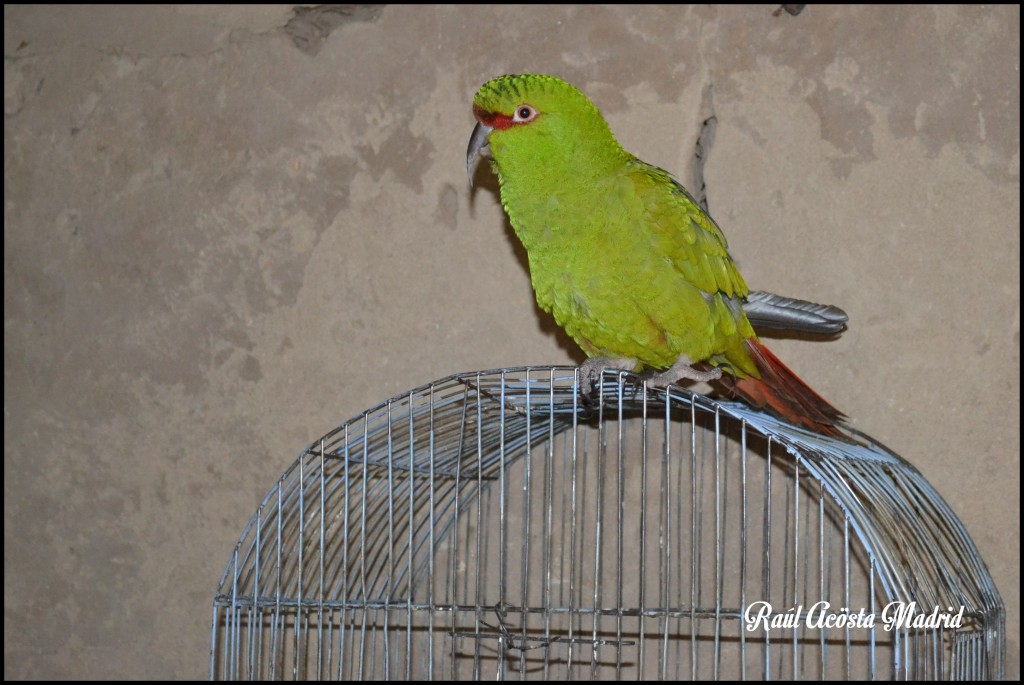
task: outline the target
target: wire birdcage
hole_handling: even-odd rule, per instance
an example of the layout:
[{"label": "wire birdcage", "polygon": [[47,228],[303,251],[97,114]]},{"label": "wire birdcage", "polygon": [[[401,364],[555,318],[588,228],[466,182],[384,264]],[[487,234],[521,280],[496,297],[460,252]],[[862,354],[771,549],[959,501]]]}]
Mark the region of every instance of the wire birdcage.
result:
[{"label": "wire birdcage", "polygon": [[338,679],[711,679],[758,678],[985,679],[1003,677],[1005,608],[972,540],[946,503],[913,466],[869,439],[857,444],[813,435],[737,403],[715,401],[675,388],[649,389],[633,374],[606,372],[601,386],[588,396],[578,393],[575,368],[533,367],[455,375],[400,395],[348,421],[310,446],[272,488],[239,539],[214,599],[210,662],[211,678]]}]

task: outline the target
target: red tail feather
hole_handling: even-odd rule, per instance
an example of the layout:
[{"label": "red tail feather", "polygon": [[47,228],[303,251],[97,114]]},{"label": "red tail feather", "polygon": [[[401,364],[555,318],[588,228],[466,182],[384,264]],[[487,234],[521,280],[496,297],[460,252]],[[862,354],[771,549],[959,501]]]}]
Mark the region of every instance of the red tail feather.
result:
[{"label": "red tail feather", "polygon": [[736,380],[734,390],[745,400],[755,407],[763,408],[792,423],[831,437],[844,437],[838,430],[837,425],[845,416],[813,390],[797,376],[767,348],[754,339],[748,339],[745,344],[761,375],[760,379],[751,378]]}]

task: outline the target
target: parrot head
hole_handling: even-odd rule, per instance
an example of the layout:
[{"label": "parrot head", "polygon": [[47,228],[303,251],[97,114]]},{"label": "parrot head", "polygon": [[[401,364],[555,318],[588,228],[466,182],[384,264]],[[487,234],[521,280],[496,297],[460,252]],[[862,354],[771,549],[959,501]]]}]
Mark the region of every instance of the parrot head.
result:
[{"label": "parrot head", "polygon": [[547,179],[557,180],[562,174],[602,174],[602,161],[613,165],[627,155],[618,144],[600,112],[578,89],[553,76],[522,74],[503,76],[489,81],[480,88],[474,97],[473,112],[478,122],[471,137],[467,152],[467,168],[471,185],[475,160],[484,148],[489,148],[500,180],[540,175]]}]

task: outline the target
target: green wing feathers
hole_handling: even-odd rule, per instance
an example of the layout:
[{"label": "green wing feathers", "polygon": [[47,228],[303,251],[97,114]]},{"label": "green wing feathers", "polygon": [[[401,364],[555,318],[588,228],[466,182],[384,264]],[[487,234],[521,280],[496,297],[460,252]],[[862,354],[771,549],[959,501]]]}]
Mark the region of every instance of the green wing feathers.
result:
[{"label": "green wing feathers", "polygon": [[670,257],[675,267],[693,284],[708,293],[720,292],[727,297],[746,297],[748,289],[727,251],[727,241],[719,228],[683,188],[665,171],[635,160],[628,175],[634,182],[635,191],[644,207],[644,228],[652,232],[657,240],[657,249]]}]

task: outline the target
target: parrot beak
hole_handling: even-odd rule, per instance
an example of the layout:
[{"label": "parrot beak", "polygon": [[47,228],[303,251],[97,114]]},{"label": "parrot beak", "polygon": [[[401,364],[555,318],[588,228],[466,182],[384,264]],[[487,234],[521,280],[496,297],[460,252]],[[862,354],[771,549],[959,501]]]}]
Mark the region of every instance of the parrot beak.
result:
[{"label": "parrot beak", "polygon": [[470,187],[472,188],[473,184],[473,175],[476,159],[482,150],[488,146],[488,136],[494,128],[478,123],[474,129],[467,150],[467,170]]}]

